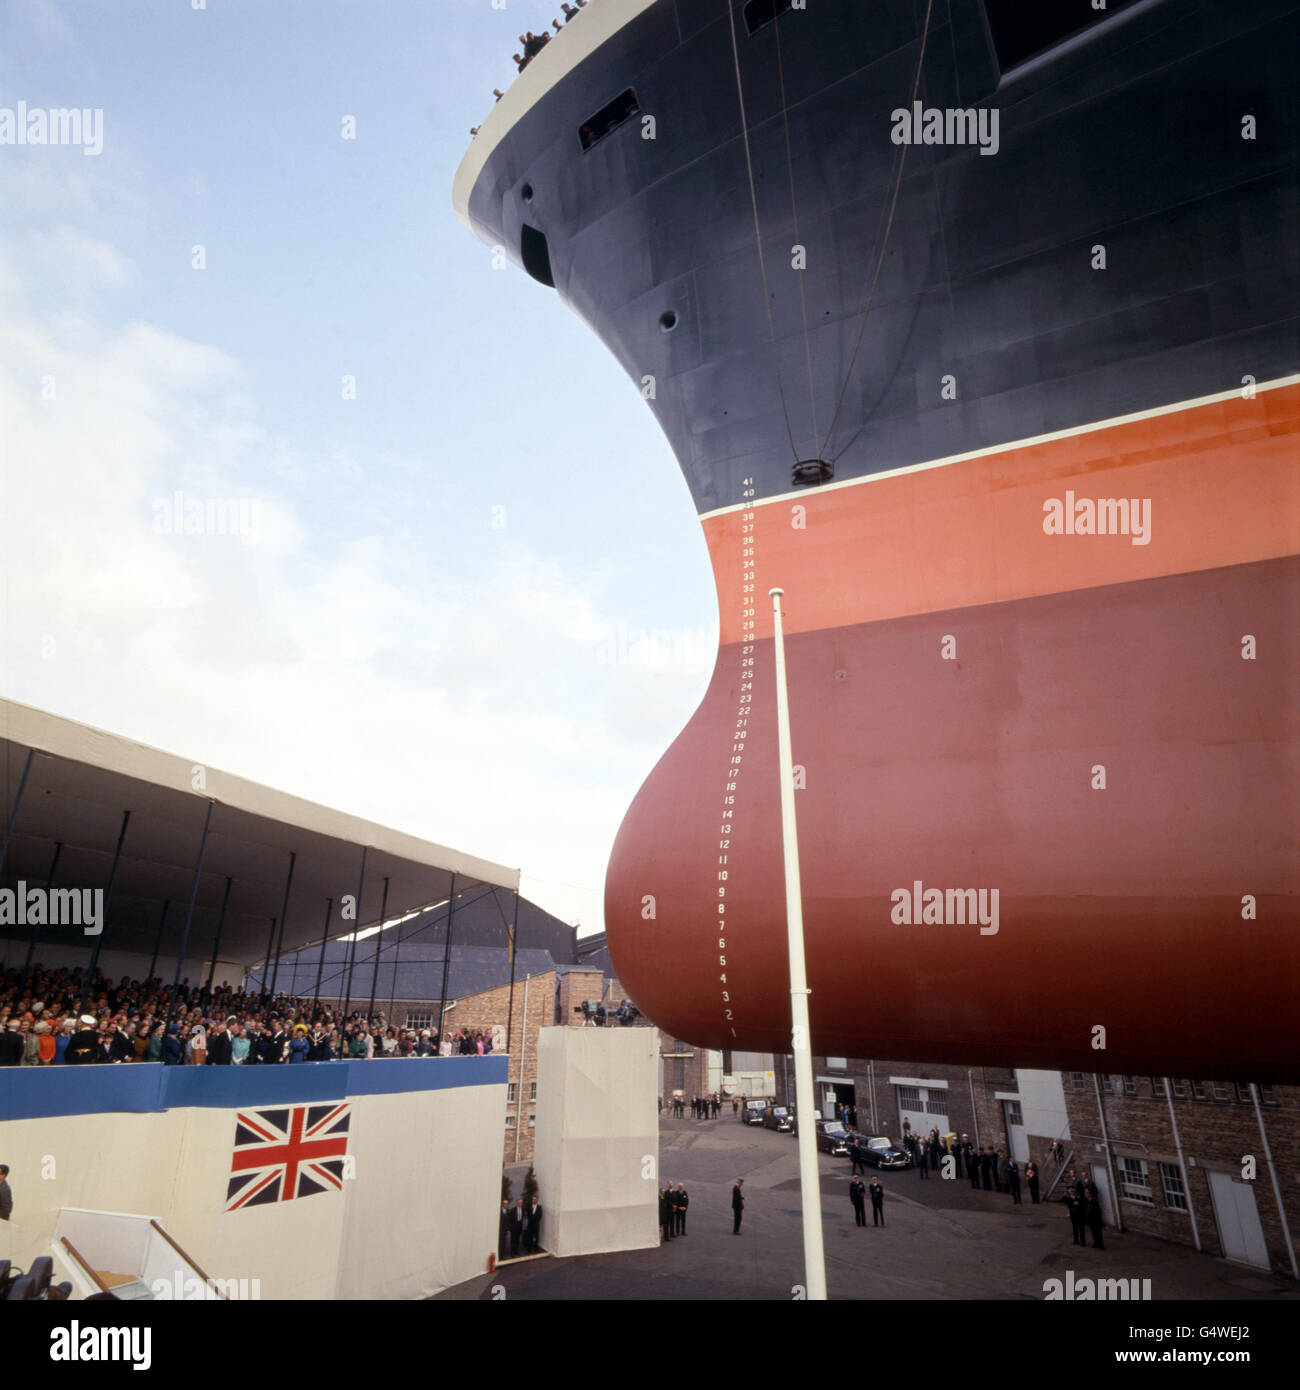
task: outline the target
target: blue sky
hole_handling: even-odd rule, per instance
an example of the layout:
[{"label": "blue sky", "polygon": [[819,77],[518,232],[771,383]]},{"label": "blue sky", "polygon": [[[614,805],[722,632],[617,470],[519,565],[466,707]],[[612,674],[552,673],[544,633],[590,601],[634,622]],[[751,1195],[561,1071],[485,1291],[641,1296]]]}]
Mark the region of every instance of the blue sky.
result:
[{"label": "blue sky", "polygon": [[[704,541],[674,459],[634,386],[572,311],[514,267],[500,271],[451,210],[451,180],[475,126],[514,74],[515,35],[560,13],[551,0],[411,0],[206,0],[132,0],[124,4],[0,1],[0,107],[102,107],[104,149],[97,157],[71,147],[0,146],[0,689],[6,695],[524,870],[526,895],[586,931],[600,928],[603,866],[632,795],[702,697],[715,650],[717,611]],[[178,490],[185,499],[256,502],[247,536],[159,534],[159,518]]]}]

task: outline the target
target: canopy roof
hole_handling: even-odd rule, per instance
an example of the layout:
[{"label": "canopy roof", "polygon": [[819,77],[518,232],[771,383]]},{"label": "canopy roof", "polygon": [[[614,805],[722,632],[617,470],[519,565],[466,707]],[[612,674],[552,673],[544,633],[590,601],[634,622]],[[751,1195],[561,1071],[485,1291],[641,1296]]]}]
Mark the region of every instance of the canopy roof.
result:
[{"label": "canopy roof", "polygon": [[[211,956],[229,879],[230,885],[219,950],[222,960],[250,964],[267,956],[273,919],[281,919],[293,855],[288,907],[274,935],[285,952],[323,939],[328,901],[333,900],[330,937],[378,922],[387,879],[386,918],[448,899],[455,874],[455,893],[487,885],[518,889],[519,872],[233,776],[124,738],[13,702],[0,700],[0,828],[7,830],[28,770],[0,879],[0,887],[44,888],[59,845],[54,887],[106,890],[125,813],[130,813],[106,915],[103,949],[153,952],[167,903],[158,959],[175,958],[180,946],[209,810],[212,806],[186,954],[195,963]],[[76,926],[42,926],[41,941],[94,944]],[[343,899],[357,896],[365,853],[364,892],[354,920],[342,918]],[[27,936],[30,928],[6,925],[0,934]]]}]

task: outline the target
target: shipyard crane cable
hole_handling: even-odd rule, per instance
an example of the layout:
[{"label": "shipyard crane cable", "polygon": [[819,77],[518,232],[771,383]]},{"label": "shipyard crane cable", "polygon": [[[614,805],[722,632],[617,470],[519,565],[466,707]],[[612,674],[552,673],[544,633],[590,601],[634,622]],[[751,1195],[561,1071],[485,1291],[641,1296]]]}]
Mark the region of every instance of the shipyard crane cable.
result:
[{"label": "shipyard crane cable", "polygon": [[771,306],[771,299],[764,259],[753,169],[734,16],[734,0],[727,0],[734,64],[740,110],[742,135],[746,160],[756,242],[777,385],[790,446],[795,463],[799,464],[799,455],[794,440],[781,375],[777,342]]},{"label": "shipyard crane cable", "polygon": [[[787,157],[795,246],[801,246],[787,104],[780,35],[780,16],[774,24],[782,113]],[[813,458],[820,456],[817,445],[819,435],[815,401],[814,377],[807,314],[804,275],[800,272],[798,281],[809,389],[813,442]]]},{"label": "shipyard crane cable", "polygon": [[[900,146],[900,157],[883,238],[860,324],[855,345],[824,445],[818,452],[819,459],[829,446],[851,379],[878,283],[893,226],[904,170],[908,143]],[[934,0],[928,0],[909,109],[913,107],[919,89]]]}]

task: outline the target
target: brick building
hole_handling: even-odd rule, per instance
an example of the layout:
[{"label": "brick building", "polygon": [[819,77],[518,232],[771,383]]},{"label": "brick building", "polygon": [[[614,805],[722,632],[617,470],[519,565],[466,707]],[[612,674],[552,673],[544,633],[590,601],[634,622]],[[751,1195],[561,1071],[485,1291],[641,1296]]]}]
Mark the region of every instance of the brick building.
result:
[{"label": "brick building", "polygon": [[1296,1278],[1294,1245],[1300,1214],[1300,1088],[1219,1081],[1065,1073],[1064,1086],[1074,1160],[1091,1168],[1107,1199],[1117,1189],[1118,1205],[1109,1199],[1111,1224],[1193,1245],[1210,1254]]},{"label": "brick building", "polygon": [[[817,1108],[826,1116],[838,1105],[856,1105],[859,1129],[899,1139],[906,1120],[914,1131],[968,1134],[974,1143],[1003,1148],[1023,1163],[1031,1155],[1040,1167],[1044,1193],[1058,1187],[1058,1175],[1069,1167],[1087,1168],[1097,1184],[1108,1224],[1188,1244],[1212,1255],[1295,1278],[1294,1240],[1300,1221],[1300,1087],[1258,1086],[1258,1113],[1249,1084],[1173,1079],[1171,1096],[1164,1079],[819,1056],[813,1059]],[[792,1059],[776,1058],[777,1092],[783,1103],[794,1105]],[[1053,1140],[1065,1146],[1060,1165],[1048,1156]]]}]

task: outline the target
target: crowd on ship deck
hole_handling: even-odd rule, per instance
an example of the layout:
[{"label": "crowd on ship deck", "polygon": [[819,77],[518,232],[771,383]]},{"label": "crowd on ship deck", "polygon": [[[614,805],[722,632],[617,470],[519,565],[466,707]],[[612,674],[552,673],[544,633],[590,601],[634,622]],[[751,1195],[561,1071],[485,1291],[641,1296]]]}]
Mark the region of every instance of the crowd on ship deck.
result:
[{"label": "crowd on ship deck", "polygon": [[112,981],[96,970],[87,989],[82,969],[36,970],[0,972],[0,1066],[154,1062],[166,1065],[244,1065],[492,1054],[494,1034],[487,1028],[443,1029],[396,1026],[380,1011],[332,1009],[318,1000],[238,991],[229,986],[192,987],[187,979],[175,990],[158,979]]},{"label": "crowd on ship deck", "polygon": [[[520,51],[512,55],[518,72],[522,72],[550,41],[551,35],[548,30],[544,30],[538,35],[530,30],[518,36]],[[575,4],[571,4],[562,2],[563,22],[558,19],[552,19],[552,26],[557,33],[577,16],[580,11],[587,6],[588,0],[575,0]],[[499,88],[494,88],[493,93],[495,101],[500,101],[504,94]],[[479,126],[471,128],[470,134],[475,137],[478,133]]]}]

